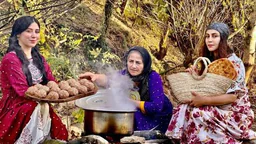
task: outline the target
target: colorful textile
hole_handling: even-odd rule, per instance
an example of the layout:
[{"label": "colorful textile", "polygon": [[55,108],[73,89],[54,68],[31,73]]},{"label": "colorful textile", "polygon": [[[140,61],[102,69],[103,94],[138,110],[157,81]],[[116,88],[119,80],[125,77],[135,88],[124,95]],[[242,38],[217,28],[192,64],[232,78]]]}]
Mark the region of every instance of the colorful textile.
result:
[{"label": "colorful textile", "polygon": [[231,86],[227,93],[234,93],[238,95],[237,100],[233,103],[225,105],[219,106],[212,106],[192,107],[187,104],[183,104],[179,105],[174,109],[173,116],[168,127],[166,134],[169,138],[180,139],[182,144],[208,143],[233,143],[231,144],[241,143],[241,139],[256,139],[256,133],[251,130],[252,123],[254,119],[254,114],[250,106],[249,98],[247,94],[248,92],[244,81],[245,77],[245,69],[242,60],[233,53],[228,59],[234,64],[236,69],[238,73],[238,77],[235,84]]},{"label": "colorful textile", "polygon": [[[3,58],[1,62],[1,88],[3,95],[2,99],[0,101],[0,143],[13,143],[19,138],[21,133],[23,129],[30,121],[30,117],[34,111],[38,104],[37,102],[24,98],[25,91],[29,88],[27,83],[26,78],[22,70],[22,65],[15,53],[9,51]],[[60,119],[56,114],[50,106],[49,109],[49,113],[51,120],[51,124],[50,135],[52,139],[67,140],[68,136],[67,130],[65,126]],[[48,80],[55,80],[53,76],[49,66],[44,59],[44,65],[46,73]]]}]

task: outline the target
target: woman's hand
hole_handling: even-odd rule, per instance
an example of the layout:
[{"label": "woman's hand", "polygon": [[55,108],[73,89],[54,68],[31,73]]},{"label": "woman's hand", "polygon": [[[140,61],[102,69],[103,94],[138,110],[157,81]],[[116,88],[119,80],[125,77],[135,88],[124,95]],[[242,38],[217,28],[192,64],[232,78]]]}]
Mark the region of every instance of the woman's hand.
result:
[{"label": "woman's hand", "polygon": [[228,104],[235,102],[237,98],[237,95],[235,94],[226,94],[207,96],[202,96],[197,93],[193,92],[191,92],[193,96],[191,101],[189,105],[192,106],[199,107],[205,105],[209,105],[213,106],[212,105],[216,106]]},{"label": "woman's hand", "polygon": [[92,80],[94,82],[97,78],[97,74],[95,74],[91,72],[86,72],[84,73],[79,75],[79,78],[82,79],[84,78]]},{"label": "woman's hand", "polygon": [[90,72],[86,72],[84,73],[79,75],[79,77],[80,79],[84,78],[89,79],[94,82],[96,82],[97,85],[100,86],[104,87],[107,86],[107,76],[103,74],[97,74]]},{"label": "woman's hand", "polygon": [[198,107],[202,106],[208,103],[209,102],[207,102],[209,97],[202,96],[197,93],[193,92],[191,92],[192,96],[192,99],[189,105],[191,106]]},{"label": "woman's hand", "polygon": [[130,100],[138,109],[140,106],[140,101],[131,99]]},{"label": "woman's hand", "polygon": [[194,65],[192,65],[192,66],[186,69],[185,72],[189,72],[191,75],[193,71],[197,72],[198,71]]}]

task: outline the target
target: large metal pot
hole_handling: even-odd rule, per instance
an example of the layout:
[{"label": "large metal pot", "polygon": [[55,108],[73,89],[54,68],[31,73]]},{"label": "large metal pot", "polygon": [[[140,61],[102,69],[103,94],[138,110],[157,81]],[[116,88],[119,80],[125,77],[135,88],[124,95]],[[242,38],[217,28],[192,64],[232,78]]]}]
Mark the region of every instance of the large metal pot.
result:
[{"label": "large metal pot", "polygon": [[135,109],[119,110],[109,109],[107,96],[104,90],[100,90],[94,95],[90,96],[76,100],[75,103],[77,106],[84,109],[84,128],[85,134],[90,134],[109,135],[132,135],[134,131],[134,115]]}]

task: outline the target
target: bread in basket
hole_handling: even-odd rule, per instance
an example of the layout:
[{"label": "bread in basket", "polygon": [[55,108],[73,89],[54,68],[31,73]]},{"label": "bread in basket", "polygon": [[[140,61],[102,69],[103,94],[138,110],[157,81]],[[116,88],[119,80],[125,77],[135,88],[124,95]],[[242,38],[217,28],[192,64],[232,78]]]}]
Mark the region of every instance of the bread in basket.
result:
[{"label": "bread in basket", "polygon": [[191,100],[192,96],[191,91],[195,92],[203,96],[210,96],[222,94],[225,94],[228,89],[234,82],[233,80],[224,76],[208,72],[208,65],[210,62],[209,58],[204,57],[200,57],[194,62],[194,66],[196,66],[202,60],[205,67],[205,68],[202,75],[198,75],[196,72],[192,72],[192,74],[191,74],[187,72],[181,72],[173,74],[167,76],[171,89],[174,95],[178,100],[179,102],[183,103],[187,102]]},{"label": "bread in basket", "polygon": [[208,65],[208,71],[209,73],[213,73],[215,74],[224,76],[233,80],[235,80],[237,77],[237,72],[232,62],[226,58],[223,58],[216,60],[212,62],[212,63]]}]

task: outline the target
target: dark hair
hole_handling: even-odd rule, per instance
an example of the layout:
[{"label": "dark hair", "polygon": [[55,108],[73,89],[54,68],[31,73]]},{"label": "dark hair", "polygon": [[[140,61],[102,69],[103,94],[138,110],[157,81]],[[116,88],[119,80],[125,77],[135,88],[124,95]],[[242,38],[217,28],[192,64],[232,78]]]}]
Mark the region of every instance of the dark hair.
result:
[{"label": "dark hair", "polygon": [[[31,86],[33,85],[32,78],[31,74],[28,68],[29,62],[29,61],[26,57],[24,52],[19,44],[17,36],[18,35],[25,31],[31,24],[35,22],[39,27],[40,29],[40,25],[37,19],[31,16],[23,16],[17,19],[16,19],[13,25],[11,35],[9,39],[9,46],[7,50],[7,53],[13,51],[15,52],[17,56],[20,60],[22,64],[22,69],[25,75],[29,86]],[[37,46],[33,47],[31,52],[33,60],[33,64],[40,70],[43,75],[43,79],[42,84],[46,84],[48,81],[47,79],[42,56],[40,55],[38,46],[36,45]]]},{"label": "dark hair", "polygon": [[210,59],[212,61],[213,61],[220,58],[227,58],[229,54],[231,54],[233,52],[231,48],[229,46],[227,40],[221,38],[220,41],[218,48],[216,51],[217,51],[217,54],[215,58],[212,51],[211,53],[210,51],[209,51],[205,42],[205,40],[203,43],[201,47],[200,48],[200,56],[206,57]]},{"label": "dark hair", "polygon": [[[149,99],[148,85],[149,75],[151,73],[152,69],[151,70],[152,61],[149,53],[145,48],[137,46],[136,46],[134,47],[133,47],[126,53],[125,58],[126,72],[129,76],[135,82],[139,82],[139,91],[141,99],[141,100],[146,101],[150,100]],[[129,55],[132,51],[136,51],[140,53],[142,57],[144,66],[143,69],[142,73],[137,76],[132,76],[127,69],[127,63]]]}]

